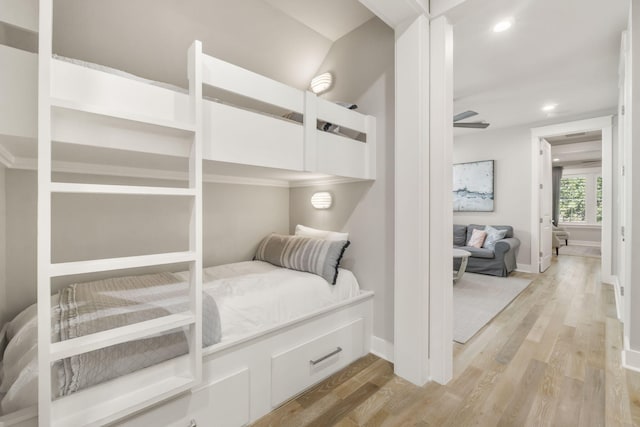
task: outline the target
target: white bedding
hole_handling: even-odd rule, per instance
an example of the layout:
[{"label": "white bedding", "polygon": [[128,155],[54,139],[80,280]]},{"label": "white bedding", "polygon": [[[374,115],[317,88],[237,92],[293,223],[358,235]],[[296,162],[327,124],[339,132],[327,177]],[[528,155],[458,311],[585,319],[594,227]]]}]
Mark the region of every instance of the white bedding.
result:
[{"label": "white bedding", "polygon": [[[285,269],[260,261],[249,261],[206,268],[203,272],[203,291],[212,296],[216,301],[220,315],[223,342],[229,342],[258,331],[281,324],[335,303],[357,296],[360,292],[357,281],[351,271],[340,269],[336,285],[331,285],[319,276],[309,273]],[[37,323],[35,303],[16,317],[7,327],[8,344],[0,368],[0,414],[12,412],[35,404],[37,393]],[[182,280],[188,280],[188,271],[174,274]],[[52,304],[57,303],[57,294],[52,300]]]},{"label": "white bedding", "polygon": [[[359,292],[359,286],[353,273],[340,268],[336,285],[331,285],[321,277],[314,274],[277,267],[263,261],[249,261],[207,268],[203,271],[203,291],[211,295],[217,303],[221,318],[222,342],[227,342],[256,331],[277,325],[338,302],[357,296]],[[188,277],[188,273],[177,273],[185,281]]]}]

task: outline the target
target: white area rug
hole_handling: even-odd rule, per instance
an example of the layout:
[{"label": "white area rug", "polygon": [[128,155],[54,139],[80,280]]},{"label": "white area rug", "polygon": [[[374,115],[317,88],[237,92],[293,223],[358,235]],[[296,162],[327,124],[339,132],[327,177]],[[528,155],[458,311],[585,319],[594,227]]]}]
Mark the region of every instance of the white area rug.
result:
[{"label": "white area rug", "polygon": [[581,256],[585,257],[600,258],[601,256],[601,251],[600,247],[595,246],[591,246],[571,245],[567,246],[559,246],[559,255]]},{"label": "white area rug", "polygon": [[531,283],[529,279],[510,277],[505,278],[471,273],[465,273],[462,278],[453,285],[454,340],[459,343],[464,344],[497,315]]}]

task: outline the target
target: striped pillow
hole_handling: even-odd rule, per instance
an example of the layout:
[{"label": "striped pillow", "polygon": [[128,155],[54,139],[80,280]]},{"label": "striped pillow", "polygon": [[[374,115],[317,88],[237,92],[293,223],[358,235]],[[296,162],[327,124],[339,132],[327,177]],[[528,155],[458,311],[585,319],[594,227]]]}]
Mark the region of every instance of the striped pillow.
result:
[{"label": "striped pillow", "polygon": [[306,237],[271,234],[263,239],[259,245],[254,259],[268,262],[275,265],[295,270],[313,273],[322,277],[329,283],[335,285],[337,278],[339,264],[345,250],[349,246],[350,242],[346,240],[340,241],[331,241]]}]

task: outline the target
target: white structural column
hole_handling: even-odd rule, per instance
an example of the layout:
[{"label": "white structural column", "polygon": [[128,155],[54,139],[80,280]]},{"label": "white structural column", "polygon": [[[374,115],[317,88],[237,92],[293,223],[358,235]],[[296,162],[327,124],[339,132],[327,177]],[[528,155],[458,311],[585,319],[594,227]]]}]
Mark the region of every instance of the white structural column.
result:
[{"label": "white structural column", "polygon": [[631,6],[631,24],[629,29],[631,86],[631,101],[625,107],[625,120],[631,120],[631,125],[628,129],[628,134],[625,140],[625,170],[626,192],[625,238],[626,254],[625,265],[625,299],[629,300],[628,322],[625,322],[625,336],[629,338],[625,345],[625,364],[629,367],[640,370],[640,311],[632,307],[640,307],[640,283],[638,279],[640,275],[640,226],[632,220],[640,218],[640,148],[632,142],[640,132],[640,65],[640,6],[634,2]]},{"label": "white structural column", "polygon": [[452,231],[452,160],[453,128],[452,124],[453,108],[453,29],[444,15],[430,22],[430,138],[429,195],[430,261],[429,276],[430,322],[430,350],[429,354],[431,379],[445,385],[452,377],[453,318],[452,313]]},{"label": "white structural column", "polygon": [[50,274],[51,252],[51,195],[50,191],[51,175],[51,113],[50,100],[52,40],[53,7],[52,0],[41,0],[39,4],[39,44],[38,67],[38,195],[37,218],[37,281],[38,323],[38,401],[39,427],[47,427],[52,424],[51,415],[51,380],[50,357],[51,338],[50,323],[50,301],[51,285]]},{"label": "white structural column", "polygon": [[[602,198],[602,222],[601,251],[602,255],[601,262],[601,278],[604,283],[613,284],[615,283],[612,272],[612,247],[615,240],[616,232],[613,228],[613,182],[614,178],[613,165],[613,121],[611,125],[602,129],[602,175],[603,179]],[[596,202],[596,193],[597,183],[594,178],[593,182],[594,188],[590,195],[595,200],[591,205],[595,210]],[[593,215],[594,221],[597,214],[594,211]]]},{"label": "white structural column", "polygon": [[396,30],[395,79],[396,114],[395,131],[395,228],[394,357],[395,373],[414,384],[421,385],[429,380],[429,264],[430,257],[429,242],[429,55],[429,20],[424,16],[420,16],[409,24]]}]

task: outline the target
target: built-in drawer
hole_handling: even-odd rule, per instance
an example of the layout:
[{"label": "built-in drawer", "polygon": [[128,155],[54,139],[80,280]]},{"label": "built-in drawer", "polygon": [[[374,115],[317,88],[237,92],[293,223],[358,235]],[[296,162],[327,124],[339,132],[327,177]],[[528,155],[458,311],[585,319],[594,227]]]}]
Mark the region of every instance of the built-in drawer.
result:
[{"label": "built-in drawer", "polygon": [[200,427],[239,427],[249,423],[249,369],[244,369],[210,382],[206,382],[191,393],[169,401],[117,424],[118,426],[131,427],[165,426],[170,427],[187,427],[196,425]]},{"label": "built-in drawer", "polygon": [[271,401],[273,408],[312,385],[324,379],[363,355],[364,351],[364,323],[362,318],[321,336],[315,338],[303,344],[272,356],[271,361],[272,378],[271,385]]}]

